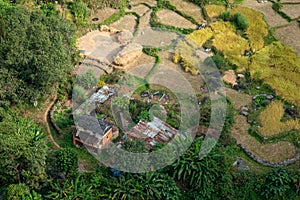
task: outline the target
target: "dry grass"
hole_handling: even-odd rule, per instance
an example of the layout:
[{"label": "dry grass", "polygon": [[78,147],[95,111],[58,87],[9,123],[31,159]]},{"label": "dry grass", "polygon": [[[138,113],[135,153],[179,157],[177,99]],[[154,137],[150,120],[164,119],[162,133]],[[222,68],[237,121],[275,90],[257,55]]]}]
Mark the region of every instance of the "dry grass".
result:
[{"label": "dry grass", "polygon": [[282,11],[292,18],[293,19],[300,17],[300,4],[283,4],[283,6],[281,10]]},{"label": "dry grass", "polygon": [[121,19],[117,21],[110,25],[113,27],[120,30],[124,29],[128,30],[132,32],[134,32],[136,24],[136,17],[133,15],[125,15],[125,16],[121,18]]},{"label": "dry grass", "polygon": [[175,27],[189,29],[189,28],[194,29],[195,29],[198,27],[191,22],[174,12],[170,10],[165,9],[161,9],[163,10],[160,10],[156,13],[158,18],[158,21],[163,24],[173,26]]},{"label": "dry grass", "polygon": [[202,12],[199,6],[196,5],[192,3],[181,0],[169,0],[171,4],[175,6],[179,11],[191,17],[197,21],[198,23],[202,23],[203,19]]},{"label": "dry grass", "polygon": [[284,122],[280,121],[284,113],[283,104],[282,102],[278,101],[274,101],[264,110],[260,113],[259,119],[262,125],[262,126],[259,130],[260,134],[265,137],[273,136],[278,134],[281,133],[289,131],[293,129],[296,130],[300,130],[300,125],[298,121],[299,120],[291,120]]},{"label": "dry grass", "polygon": [[243,106],[250,105],[252,101],[252,97],[244,93],[241,93],[233,89],[227,88],[226,89],[226,95],[230,100],[233,104],[234,108],[238,110]]},{"label": "dry grass", "polygon": [[276,91],[278,95],[282,96],[286,100],[299,106],[300,106],[300,89],[299,91],[300,83],[300,78],[299,80],[300,72],[300,59],[293,51],[290,47],[284,45],[280,42],[275,42],[260,51],[252,57],[252,62],[250,66],[250,72],[252,76],[257,76],[262,79]]},{"label": "dry grass", "polygon": [[245,147],[255,155],[260,158],[271,162],[280,162],[291,158],[295,156],[296,152],[296,148],[295,147],[292,143],[286,142],[281,141],[276,143],[270,144],[262,144],[259,142],[253,137],[248,134],[248,130],[250,126],[247,122],[245,117],[238,115],[236,118],[236,122],[233,127],[232,130],[232,136],[237,140],[237,144],[241,144]]},{"label": "dry grass", "polygon": [[278,14],[272,9],[272,2],[260,3],[254,0],[243,0],[242,6],[248,7],[261,12],[261,14],[262,12],[267,23],[270,27],[275,27],[284,25],[288,23],[287,21]]},{"label": "dry grass", "polygon": [[213,31],[209,28],[205,28],[205,29],[198,30],[193,32],[185,37],[190,41],[191,39],[191,43],[195,43],[195,45],[200,46],[201,46],[214,35]]},{"label": "dry grass", "polygon": [[255,52],[263,48],[264,46],[264,42],[263,37],[267,35],[268,33],[267,25],[261,13],[249,8],[239,6],[231,10],[232,14],[236,12],[238,12],[246,16],[248,21],[249,25],[246,31],[247,36],[249,40],[250,46],[253,52]]},{"label": "dry grass", "polygon": [[299,40],[300,32],[300,28],[297,22],[293,22],[288,26],[276,29],[274,33],[274,35],[278,38],[284,43],[292,47],[294,51],[296,51],[300,56],[300,38]]},{"label": "dry grass", "polygon": [[226,9],[224,6],[218,5],[207,5],[203,8],[206,10],[207,14],[210,18],[215,18],[220,16]]}]

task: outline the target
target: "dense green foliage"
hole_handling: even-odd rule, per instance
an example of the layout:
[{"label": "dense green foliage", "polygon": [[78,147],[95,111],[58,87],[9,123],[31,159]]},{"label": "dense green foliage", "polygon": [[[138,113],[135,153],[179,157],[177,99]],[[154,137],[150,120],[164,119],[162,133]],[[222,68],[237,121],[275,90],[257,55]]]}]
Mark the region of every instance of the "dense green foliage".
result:
[{"label": "dense green foliage", "polygon": [[38,187],[40,180],[46,177],[45,169],[46,165],[46,161],[47,149],[46,142],[43,138],[44,136],[42,132],[41,133],[41,128],[31,121],[17,116],[13,114],[8,114],[1,110],[0,118],[2,119],[0,123],[0,171],[1,169],[0,179],[1,185],[20,183],[24,183],[28,186],[34,187]]},{"label": "dense green foliage", "polygon": [[39,99],[63,82],[72,68],[72,63],[74,52],[73,42],[74,28],[67,22],[57,15],[45,15],[42,11],[36,10],[32,11],[22,6],[11,6],[0,1],[1,36],[0,41],[0,97],[1,101],[0,104],[5,104],[23,102],[32,102]]}]

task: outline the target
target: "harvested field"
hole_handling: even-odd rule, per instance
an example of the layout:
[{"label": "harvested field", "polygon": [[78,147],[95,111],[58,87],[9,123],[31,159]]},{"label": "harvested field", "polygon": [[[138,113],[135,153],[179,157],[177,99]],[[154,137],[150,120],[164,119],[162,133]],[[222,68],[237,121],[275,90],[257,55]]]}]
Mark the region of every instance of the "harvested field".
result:
[{"label": "harvested field", "polygon": [[137,24],[136,21],[136,17],[133,15],[127,15],[121,18],[121,19],[117,21],[112,24],[111,23],[111,27],[113,27],[120,30],[125,29],[131,31],[133,33],[135,31],[136,25]]},{"label": "harvested field", "polygon": [[96,47],[96,42],[108,40],[110,39],[110,34],[107,32],[100,32],[99,30],[95,30],[88,33],[82,37],[78,39],[76,45],[79,50],[85,50],[85,55],[89,55]]},{"label": "harvested field", "polygon": [[125,70],[128,71],[133,74],[141,78],[145,78],[146,76],[154,65],[155,63],[155,58],[150,56],[143,53],[138,59],[131,63],[125,66],[124,67]]},{"label": "harvested field", "polygon": [[299,3],[300,5],[300,0],[280,0],[280,2],[285,3]]},{"label": "harvested field", "polygon": [[224,6],[218,5],[206,5],[205,8],[206,11],[208,16],[211,18],[215,18],[220,16],[225,10],[226,12],[226,8]]},{"label": "harvested field", "polygon": [[300,17],[300,4],[283,4],[283,6],[281,10],[282,11],[292,18],[293,19]]},{"label": "harvested field", "polygon": [[287,24],[289,23],[272,9],[272,2],[260,3],[254,0],[244,0],[242,4],[243,6],[248,7],[261,12],[263,14],[266,21],[269,26],[272,27],[282,26],[283,25]]},{"label": "harvested field", "polygon": [[250,105],[252,101],[252,97],[247,94],[243,93],[241,93],[235,90],[230,88],[226,88],[226,96],[229,98],[233,105],[235,109],[239,110],[242,106]]},{"label": "harvested field", "polygon": [[138,4],[144,3],[150,6],[154,6],[157,5],[157,1],[155,0],[132,0],[129,2],[133,5],[140,5]]},{"label": "harvested field", "polygon": [[141,5],[133,6],[132,9],[126,9],[127,12],[136,12],[139,16],[143,16],[146,12],[150,10],[149,7],[148,7],[144,5],[140,4]]},{"label": "harvested field", "polygon": [[149,27],[149,28],[140,29],[137,35],[134,39],[133,42],[138,43],[145,46],[158,47],[166,46],[167,45],[171,45],[175,39],[176,40],[178,37],[178,35],[176,33],[164,31],[160,31],[154,30]]},{"label": "harvested field", "polygon": [[165,9],[161,9],[163,10],[160,10],[156,13],[158,18],[158,21],[163,24],[173,26],[175,27],[188,29],[190,28],[195,29],[198,27],[186,19],[174,12],[170,10]]},{"label": "harvested field", "polygon": [[175,6],[179,11],[191,17],[197,21],[198,23],[202,23],[203,22],[203,18],[201,8],[198,6],[192,3],[181,0],[169,0],[171,4]]},{"label": "harvested field", "polygon": [[274,35],[284,43],[288,45],[293,48],[293,49],[300,57],[300,37],[299,39],[300,33],[300,29],[299,25],[295,22],[294,22],[289,25],[288,26],[279,28],[274,31]]},{"label": "harvested field", "polygon": [[148,13],[144,13],[146,14],[140,17],[140,22],[138,28],[141,29],[146,27],[150,27],[150,24],[151,12],[146,12]]},{"label": "harvested field", "polygon": [[237,144],[241,144],[255,155],[261,159],[272,162],[280,162],[291,158],[295,156],[296,152],[295,146],[291,143],[282,141],[276,143],[268,144],[262,144],[259,142],[253,137],[248,134],[248,130],[250,126],[247,122],[245,117],[240,115],[239,114],[236,118],[236,122],[233,127],[232,130],[232,136],[237,140]]},{"label": "harvested field", "polygon": [[[173,92],[175,92],[183,94],[191,94],[195,93],[195,91],[190,83],[186,78],[183,73],[182,70],[177,70],[175,69],[171,66],[166,64],[166,62],[162,62],[157,68],[154,72],[150,79],[150,83],[155,83],[166,87],[172,91]],[[200,86],[199,84],[198,87]]]},{"label": "harvested field", "polygon": [[[107,8],[103,8],[105,9],[97,10],[96,10],[94,14],[89,18],[89,22],[94,23],[101,23],[105,21],[105,19],[109,18],[109,17],[118,12],[119,12],[119,9]],[[93,18],[97,18],[100,20],[96,21],[92,21]]]},{"label": "harvested field", "polygon": [[173,57],[173,53],[172,53],[168,51],[162,51],[158,53],[161,59],[161,64],[169,67],[181,74],[192,86],[194,90],[196,93],[200,93],[200,86],[204,84],[204,82],[201,76],[202,75],[192,76],[191,74],[183,72],[182,67],[181,68],[180,64],[176,64],[173,62],[172,61]]}]

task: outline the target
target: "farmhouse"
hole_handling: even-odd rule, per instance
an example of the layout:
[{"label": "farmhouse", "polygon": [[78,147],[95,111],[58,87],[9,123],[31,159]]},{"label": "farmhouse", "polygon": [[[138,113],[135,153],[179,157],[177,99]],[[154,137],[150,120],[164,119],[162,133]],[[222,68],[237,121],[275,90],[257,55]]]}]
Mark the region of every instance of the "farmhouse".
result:
[{"label": "farmhouse", "polygon": [[112,139],[116,138],[118,134],[118,130],[114,127],[112,123],[109,122],[104,119],[97,119],[96,117],[89,115],[82,115],[76,122],[77,130],[73,134],[73,143],[77,146],[84,145],[91,150],[96,153],[102,148],[108,145],[112,140]]},{"label": "farmhouse", "polygon": [[168,142],[170,141],[177,136],[179,132],[168,124],[158,118],[154,116],[152,121],[150,122],[145,121],[147,120],[140,120],[131,130],[126,133],[127,134],[129,138],[137,138],[142,140],[146,140],[147,148],[150,149],[157,143],[160,142]]}]

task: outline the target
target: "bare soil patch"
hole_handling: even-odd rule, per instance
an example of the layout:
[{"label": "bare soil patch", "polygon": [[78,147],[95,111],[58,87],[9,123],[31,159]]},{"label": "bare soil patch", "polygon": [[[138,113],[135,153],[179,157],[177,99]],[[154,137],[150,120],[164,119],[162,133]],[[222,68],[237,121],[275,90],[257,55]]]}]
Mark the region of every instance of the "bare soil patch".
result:
[{"label": "bare soil patch", "polygon": [[294,51],[299,55],[300,55],[300,29],[299,25],[295,22],[294,22],[289,25],[288,26],[279,28],[274,31],[274,35],[284,43],[288,45],[293,48]]},{"label": "bare soil patch", "polygon": [[149,13],[146,13],[142,16],[140,18],[140,22],[138,28],[141,29],[146,27],[150,27],[150,24],[151,12],[147,12]]},{"label": "bare soil patch", "polygon": [[300,17],[300,4],[283,4],[283,6],[281,10],[282,11],[292,18],[293,19]]},{"label": "bare soil patch", "polygon": [[197,21],[198,23],[202,23],[203,22],[203,18],[201,8],[198,6],[192,3],[180,0],[169,0],[171,4],[175,6],[177,9],[178,10],[191,17]]},{"label": "bare soil patch", "polygon": [[99,30],[95,30],[88,33],[82,37],[77,40],[76,45],[79,50],[85,50],[84,55],[88,55],[94,50],[96,46],[96,42],[97,42],[100,40],[106,40],[110,38],[110,34],[107,32],[100,32]]},{"label": "bare soil patch", "polygon": [[276,143],[268,144],[262,144],[259,142],[253,137],[248,134],[248,130],[250,126],[247,122],[245,117],[240,115],[239,114],[236,118],[236,122],[233,127],[232,130],[232,136],[237,140],[237,144],[241,144],[255,155],[261,159],[272,162],[280,162],[294,157],[296,153],[296,149],[295,149],[294,145],[288,142],[281,141]]},{"label": "bare soil patch", "polygon": [[169,67],[176,71],[181,75],[189,82],[196,93],[200,93],[200,86],[204,84],[204,82],[201,76],[202,75],[195,75],[197,76],[192,75],[189,73],[184,72],[183,68],[179,65],[181,64],[176,64],[172,61],[174,54],[168,51],[161,51],[159,54],[159,55],[161,59],[161,65],[164,65]]},{"label": "bare soil patch", "polygon": [[174,12],[170,10],[164,9],[157,11],[157,15],[159,22],[161,22],[163,24],[172,26],[182,28],[188,29],[190,28],[195,29],[198,27],[186,19]]},{"label": "bare soil patch", "polygon": [[139,16],[143,16],[146,12],[150,10],[147,6],[140,4],[141,5],[133,6],[132,9],[126,9],[127,12],[136,12]]},{"label": "bare soil patch", "polygon": [[117,21],[110,25],[113,27],[117,29],[121,30],[125,29],[131,31],[132,33],[136,30],[135,29],[137,23],[136,22],[136,17],[133,15],[127,15],[121,18],[121,19]]},{"label": "bare soil patch", "polygon": [[239,109],[243,106],[249,105],[252,101],[252,99],[250,95],[243,93],[241,93],[235,90],[230,88],[226,88],[226,95],[231,101],[232,102],[235,109]]},{"label": "bare soil patch", "polygon": [[285,3],[299,3],[300,5],[300,0],[280,0],[280,2]]},{"label": "bare soil patch", "polygon": [[242,6],[248,7],[261,12],[261,14],[262,12],[267,23],[270,27],[274,27],[281,26],[289,23],[272,9],[272,4],[271,2],[261,3],[256,2],[258,1],[252,0],[244,0],[242,4]]},{"label": "bare soil patch", "polygon": [[130,1],[132,5],[137,5],[143,3],[144,3],[150,6],[154,6],[157,5],[157,1],[155,0],[132,0]]},{"label": "bare soil patch", "polygon": [[[94,11],[96,12],[90,16],[89,21],[91,23],[101,23],[105,21],[105,19],[109,18],[109,17],[118,12],[119,12],[119,9],[108,8],[104,8],[104,9]],[[100,20],[96,21],[92,21],[93,18],[97,18]]]},{"label": "bare soil patch", "polygon": [[137,36],[133,39],[133,42],[136,43],[146,46],[155,47],[160,47],[168,45],[171,45],[175,39],[176,40],[178,37],[178,35],[176,33],[165,31],[154,30],[149,27],[149,28],[140,29],[138,32]]}]

